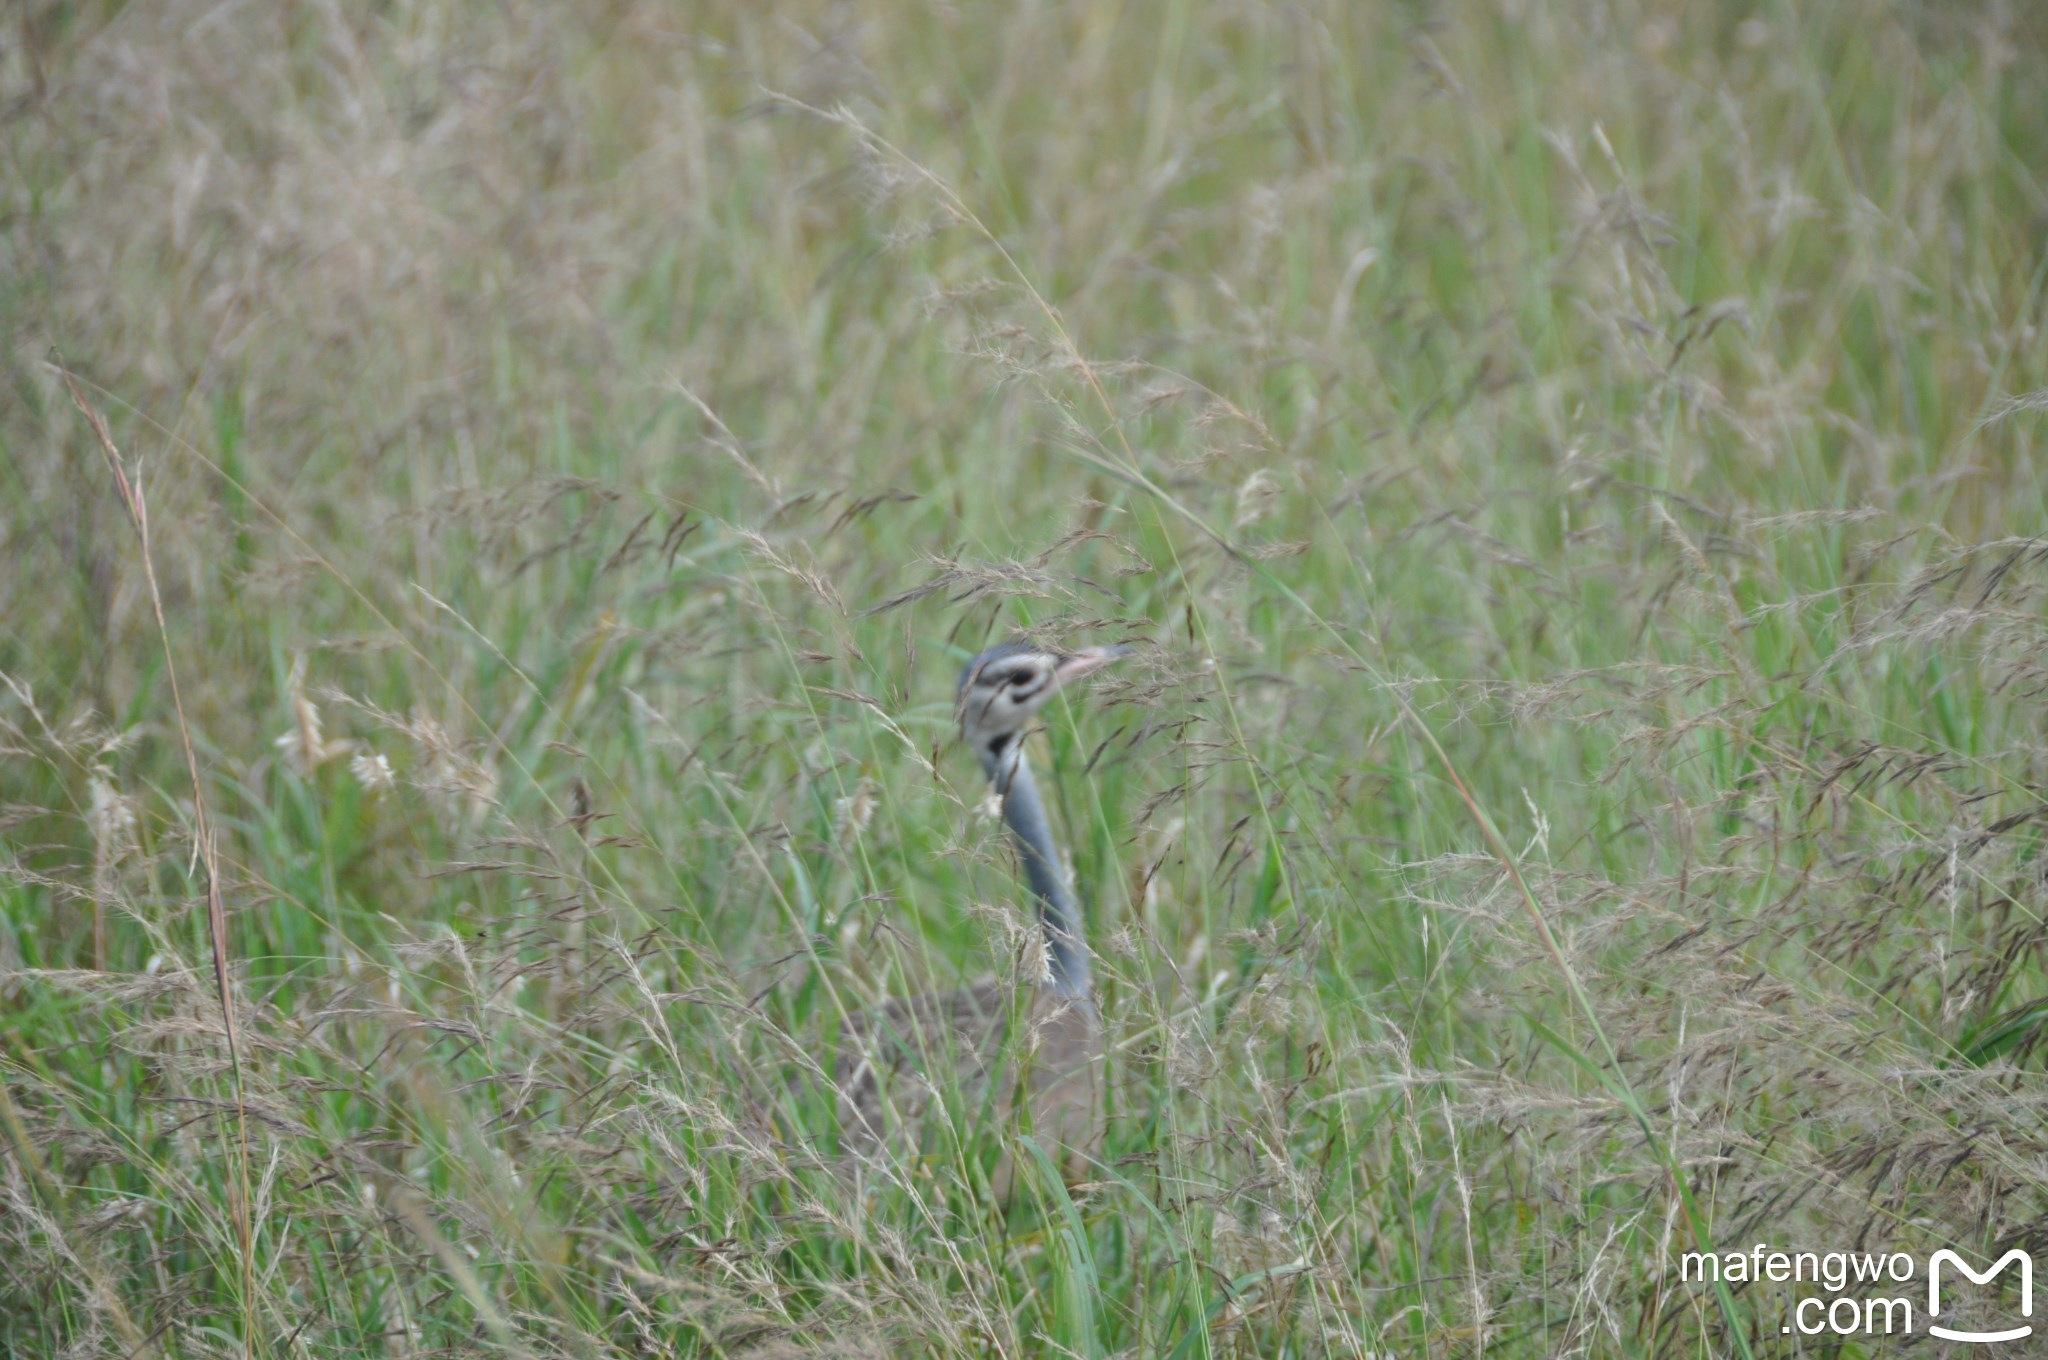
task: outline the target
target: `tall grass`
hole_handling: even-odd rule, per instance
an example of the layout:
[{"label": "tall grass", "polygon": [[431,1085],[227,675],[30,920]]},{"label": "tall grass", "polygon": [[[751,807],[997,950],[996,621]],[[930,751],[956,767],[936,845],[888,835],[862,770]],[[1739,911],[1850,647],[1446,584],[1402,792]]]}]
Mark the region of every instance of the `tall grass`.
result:
[{"label": "tall grass", "polygon": [[[0,19],[0,290],[10,390],[0,415],[0,1350],[20,1355],[1772,1355],[1888,1352],[1784,1331],[1799,1289],[1682,1282],[1679,1254],[1711,1246],[1987,1252],[2044,1241],[2048,512],[2042,488],[2048,31],[2028,7],[1451,2],[1443,5],[255,7],[28,4]],[[1113,1058],[1109,1145],[1091,1180],[1065,1186],[1038,1145],[947,1090],[921,1142],[867,1157],[841,1145],[828,1072],[848,1012],[923,987],[1030,967],[1029,909],[972,762],[949,744],[959,658],[1014,631],[1141,645],[1124,673],[1049,711],[1039,755],[1096,942]],[[1025,1172],[1006,1206],[987,1182],[1007,1146]]]}]

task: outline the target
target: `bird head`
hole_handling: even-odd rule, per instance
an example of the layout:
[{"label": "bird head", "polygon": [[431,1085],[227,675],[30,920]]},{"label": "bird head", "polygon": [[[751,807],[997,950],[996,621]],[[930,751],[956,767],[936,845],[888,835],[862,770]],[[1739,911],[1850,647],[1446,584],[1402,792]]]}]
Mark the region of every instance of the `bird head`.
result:
[{"label": "bird head", "polygon": [[1022,641],[1010,641],[998,645],[973,658],[962,671],[958,688],[957,710],[962,735],[992,775],[1035,713],[1062,687],[1115,661],[1129,650],[1123,646],[1093,647],[1063,652]]}]

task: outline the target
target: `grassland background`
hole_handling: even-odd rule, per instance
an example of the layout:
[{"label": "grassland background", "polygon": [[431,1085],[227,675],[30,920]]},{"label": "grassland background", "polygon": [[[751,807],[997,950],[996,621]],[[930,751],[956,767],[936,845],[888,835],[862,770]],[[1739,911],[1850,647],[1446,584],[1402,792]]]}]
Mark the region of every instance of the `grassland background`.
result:
[{"label": "grassland background", "polygon": [[[0,18],[0,674],[0,1350],[12,1355],[1865,1355],[1781,1334],[1789,1288],[1706,1295],[1677,1281],[1676,1254],[1699,1244],[1984,1251],[2048,1243],[2044,926],[2044,270],[2048,270],[2048,40],[2031,6],[1586,1],[1413,4],[27,4]],[[1026,904],[949,718],[960,656],[1017,628],[1142,647],[1121,675],[1050,715],[1040,749],[1103,964],[1117,1108],[1099,1175],[998,1212],[974,1115],[865,1166],[842,1157],[818,1072],[845,1007],[1021,964]],[[143,489],[163,627],[109,466],[58,376],[72,368]],[[227,973],[218,983],[195,791],[213,824]]]}]

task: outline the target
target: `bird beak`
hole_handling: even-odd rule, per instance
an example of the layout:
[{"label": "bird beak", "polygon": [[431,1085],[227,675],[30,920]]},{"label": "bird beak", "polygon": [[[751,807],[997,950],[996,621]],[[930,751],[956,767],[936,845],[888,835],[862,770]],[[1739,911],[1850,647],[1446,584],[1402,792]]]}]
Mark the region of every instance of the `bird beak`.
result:
[{"label": "bird beak", "polygon": [[1061,656],[1054,668],[1054,687],[1058,688],[1100,670],[1126,655],[1130,651],[1129,647],[1119,645],[1084,648]]}]

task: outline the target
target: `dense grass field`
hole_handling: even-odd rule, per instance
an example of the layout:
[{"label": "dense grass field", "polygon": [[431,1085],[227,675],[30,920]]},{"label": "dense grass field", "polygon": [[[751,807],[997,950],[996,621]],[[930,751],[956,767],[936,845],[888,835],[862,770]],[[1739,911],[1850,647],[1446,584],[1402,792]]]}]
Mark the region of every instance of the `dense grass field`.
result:
[{"label": "dense grass field", "polygon": [[[1685,1251],[2048,1248],[2048,22],[2030,5],[1589,0],[1262,4],[25,3],[0,28],[0,1353],[19,1357],[1724,1356],[1935,1354],[1926,1339],[1787,1331],[1811,1284],[1686,1282]],[[952,681],[966,655],[1020,630],[1060,643],[1131,642],[1132,660],[1048,712],[1034,748],[1096,941],[1114,1105],[1102,1161],[1070,1188],[956,1094],[921,1142],[852,1155],[826,1077],[844,1016],[889,996],[1034,967],[1028,895],[953,722]],[[1037,1169],[1005,1206],[987,1179],[1006,1147]],[[1959,1304],[1964,1323],[2011,1312],[2011,1289]]]}]

